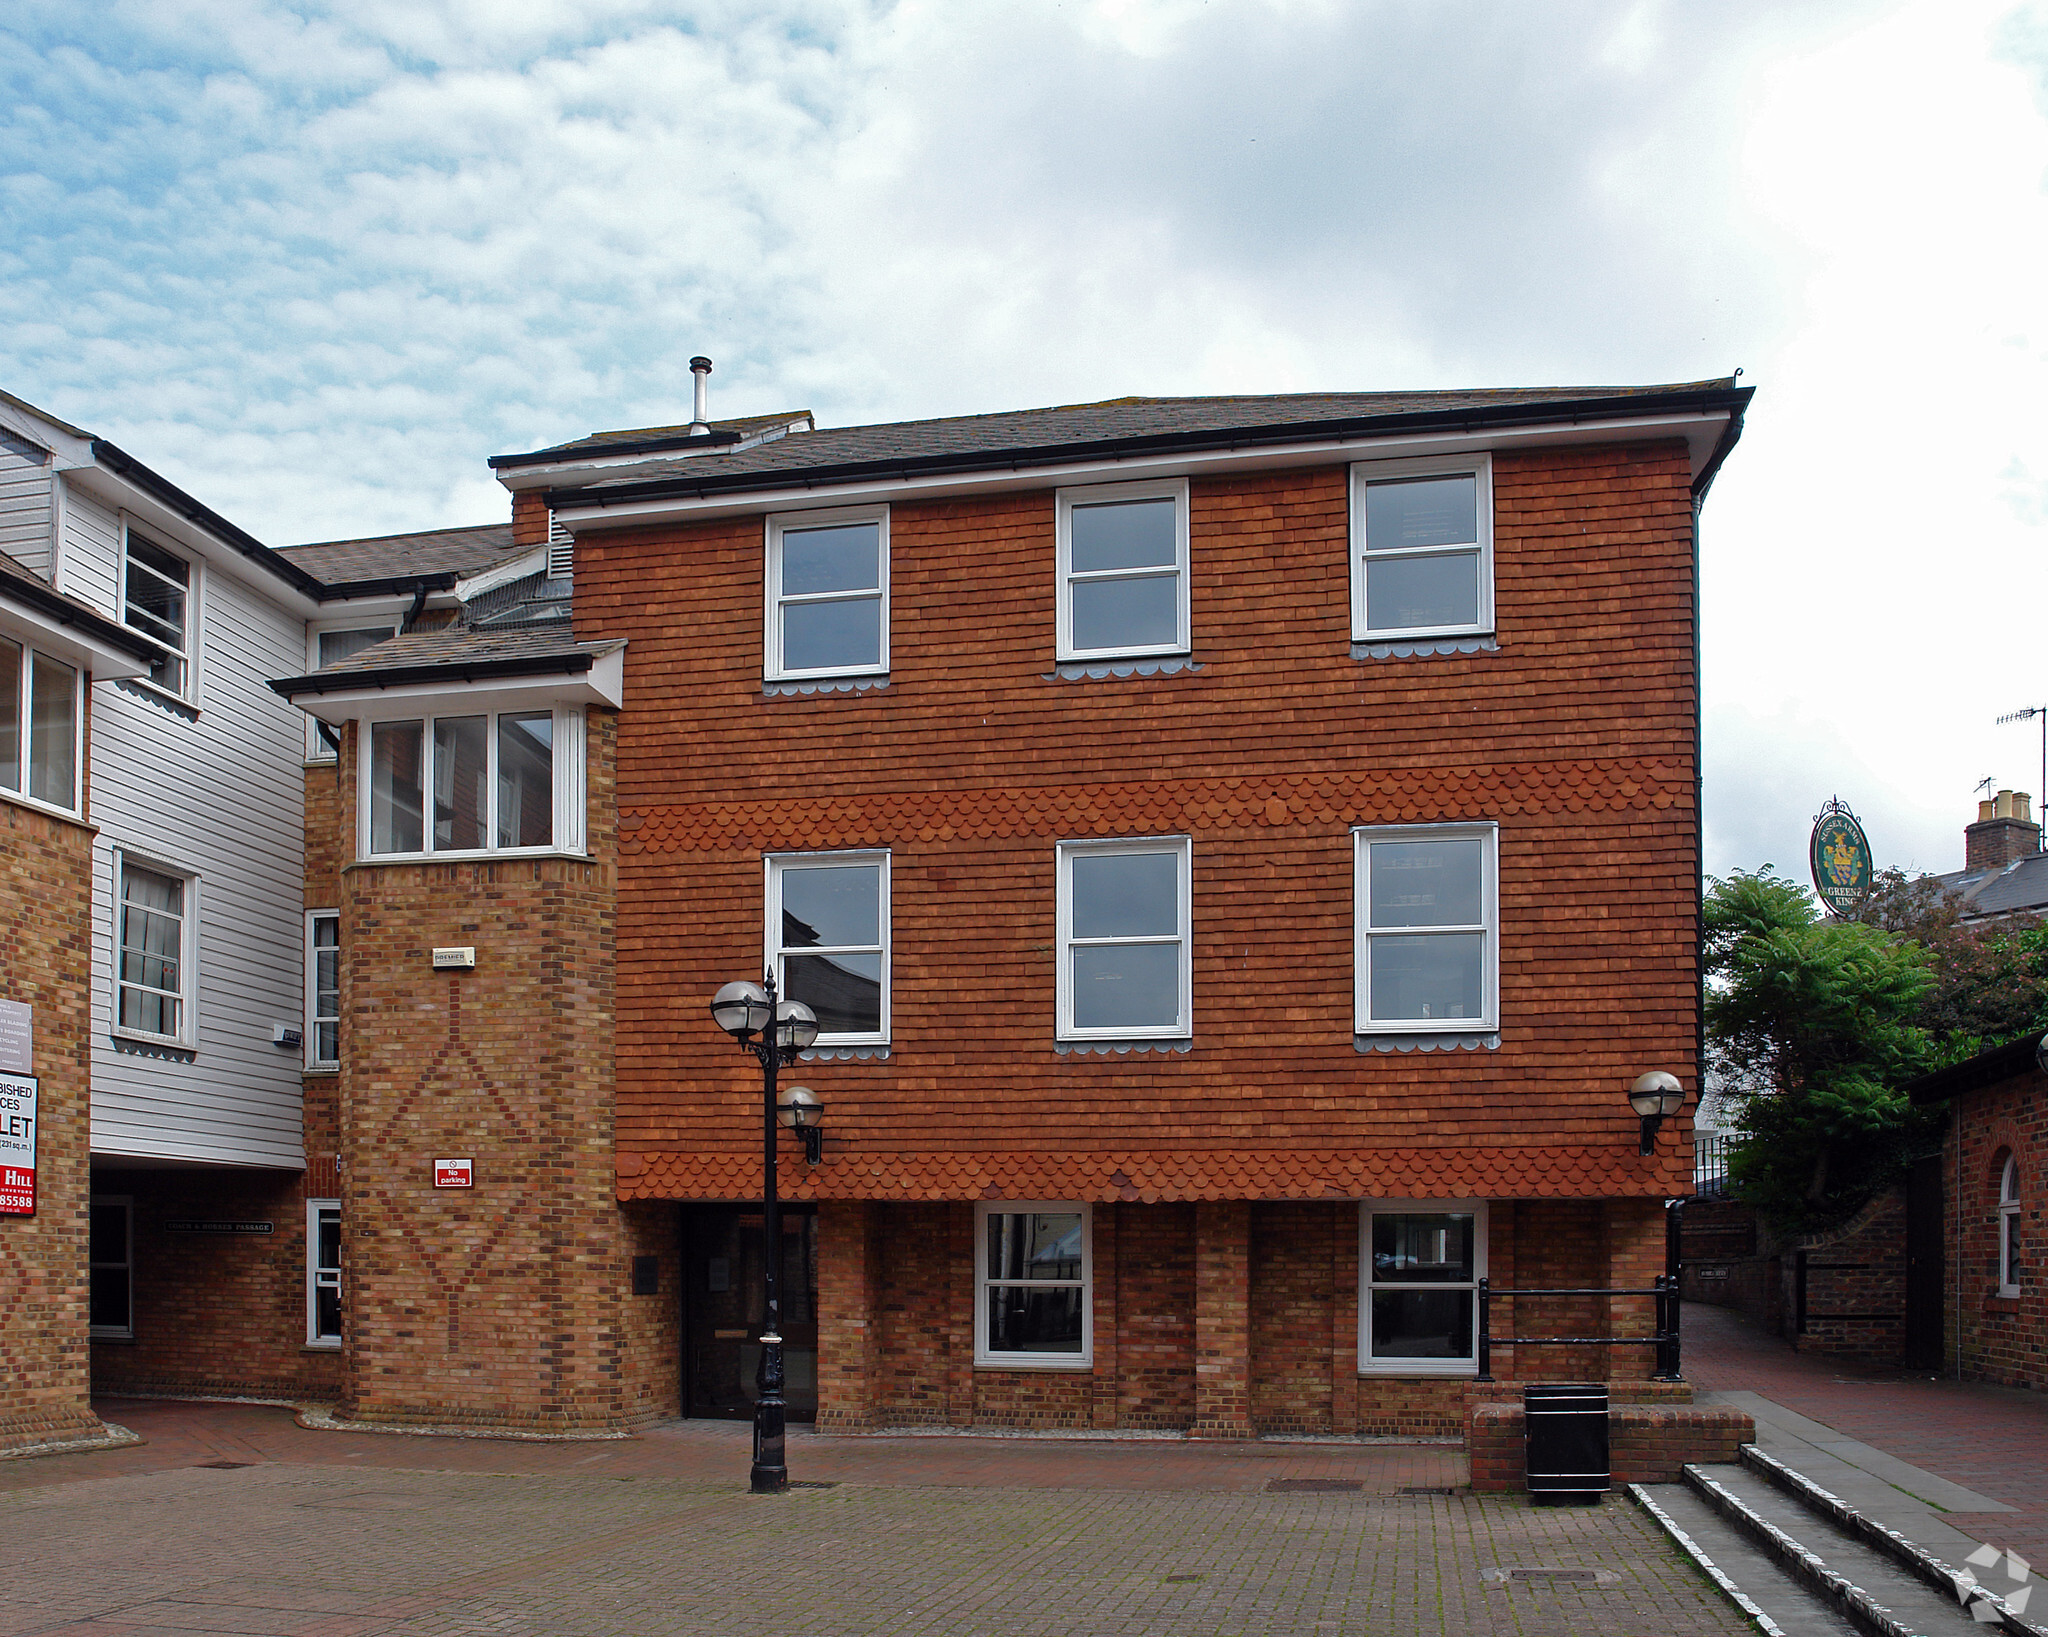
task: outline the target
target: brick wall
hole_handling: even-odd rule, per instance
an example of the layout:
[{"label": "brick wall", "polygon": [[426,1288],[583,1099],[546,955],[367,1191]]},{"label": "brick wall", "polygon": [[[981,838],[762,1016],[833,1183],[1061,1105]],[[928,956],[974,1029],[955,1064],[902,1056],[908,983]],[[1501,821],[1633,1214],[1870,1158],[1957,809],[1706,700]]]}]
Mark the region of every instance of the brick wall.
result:
[{"label": "brick wall", "polygon": [[[1891,1190],[1870,1201],[1850,1222],[1834,1232],[1792,1240],[1782,1247],[1777,1259],[1786,1288],[1783,1306],[1789,1336],[1797,1350],[1897,1364],[1905,1347],[1906,1205],[1903,1190]],[[1805,1307],[1802,1327],[1794,1297],[1802,1259],[1805,1278]]]},{"label": "brick wall", "polygon": [[1332,1429],[1331,1311],[1335,1286],[1332,1219],[1352,1225],[1345,1251],[1356,1258],[1356,1206],[1278,1203],[1251,1206],[1250,1275],[1250,1415],[1255,1430],[1263,1435],[1286,1433],[1327,1435]]},{"label": "brick wall", "polygon": [[[1737,1461],[1739,1445],[1755,1441],[1754,1422],[1749,1414],[1727,1406],[1616,1405],[1609,1410],[1610,1459],[1613,1484],[1671,1482],[1685,1464],[1728,1464]],[[1525,1489],[1527,1464],[1524,1414],[1520,1403],[1481,1405],[1473,1414],[1468,1447],[1471,1487],[1477,1492],[1501,1492]]]},{"label": "brick wall", "polygon": [[[750,1125],[728,1047],[701,1018],[702,996],[759,961],[760,854],[771,849],[891,847],[894,1038],[889,1060],[821,1062],[806,1072],[831,1109],[828,1161],[911,1154],[1036,1158],[1053,1130],[1066,1152],[1169,1148],[1226,1159],[1249,1142],[1303,1152],[1509,1142],[1630,1154],[1636,1128],[1621,1091],[1649,1063],[1693,1079],[1695,867],[1690,498],[1677,444],[1500,455],[1496,463],[1499,652],[1358,662],[1350,659],[1343,466],[1195,483],[1191,508],[1195,673],[1051,682],[1053,501],[1049,492],[895,506],[892,515],[892,672],[886,689],[765,698],[760,681],[762,527],[758,518],[604,532],[578,544],[578,633],[629,639],[621,756],[620,1152],[742,1155]],[[1501,822],[1503,1042],[1497,1051],[1357,1054],[1352,1045],[1351,825],[1490,817]],[[1060,837],[1182,832],[1193,836],[1196,1049],[1187,1054],[1084,1056],[1052,1050],[1054,844]],[[1678,1193],[1689,1174],[1682,1128],[1623,1181],[1588,1192]],[[1625,990],[1631,1027],[1603,1023]],[[1286,994],[1285,1014],[1241,998]]]},{"label": "brick wall", "polygon": [[[346,1342],[345,1411],[367,1419],[570,1428],[627,1426],[674,1406],[679,1365],[674,1322],[629,1294],[632,1255],[662,1254],[675,1291],[673,1224],[648,1211],[622,1208],[614,1197],[612,1046],[616,874],[610,821],[616,718],[593,709],[588,726],[589,860],[542,858],[439,864],[350,863],[341,869],[344,1046],[340,1093]],[[473,1190],[434,1190],[429,1167],[437,1155],[474,1159]],[[476,945],[474,972],[432,973],[428,956],[435,945]],[[345,828],[353,811],[353,729],[344,744],[337,823]]]},{"label": "brick wall", "polygon": [[[951,1425],[955,1379],[972,1366],[972,1336],[959,1334],[954,1289],[960,1271],[952,1249],[959,1217],[966,1213],[971,1234],[971,1206],[952,1204],[892,1204],[875,1207],[881,1239],[878,1282],[879,1338],[873,1388],[878,1419],[888,1425]],[[832,1365],[824,1355],[825,1331],[821,1322],[821,1377]]]},{"label": "brick wall", "polygon": [[1195,1205],[1183,1203],[1121,1204],[1100,1209],[1115,1212],[1118,1233],[1120,1302],[1117,1317],[1117,1424],[1132,1429],[1186,1431],[1195,1419]]},{"label": "brick wall", "polygon": [[[133,1200],[132,1340],[93,1342],[94,1388],[102,1393],[232,1393],[300,1399],[334,1399],[339,1393],[342,1359],[337,1349],[309,1347],[307,1340],[306,1186],[298,1174],[193,1171],[101,1171],[97,1191]],[[269,1234],[171,1231],[166,1223],[192,1221],[270,1222]]]},{"label": "brick wall", "polygon": [[92,831],[11,802],[0,792],[0,997],[33,1007],[34,1069],[38,1082],[37,1208],[33,1216],[0,1216],[0,1450],[93,1435],[101,1425],[91,1409],[87,1303],[87,1245]]},{"label": "brick wall", "polygon": [[[1943,1249],[1950,1263],[1944,1311],[1944,1362],[1959,1357],[1965,1377],[2013,1386],[2048,1388],[2048,1255],[2048,1215],[2042,1199],[2048,1184],[2048,1080],[2033,1070],[2002,1084],[1956,1098],[1944,1151],[1945,1224]],[[2019,1163],[2021,1293],[2015,1297],[1998,1296],[1998,1199],[2005,1159],[2010,1153]]]}]

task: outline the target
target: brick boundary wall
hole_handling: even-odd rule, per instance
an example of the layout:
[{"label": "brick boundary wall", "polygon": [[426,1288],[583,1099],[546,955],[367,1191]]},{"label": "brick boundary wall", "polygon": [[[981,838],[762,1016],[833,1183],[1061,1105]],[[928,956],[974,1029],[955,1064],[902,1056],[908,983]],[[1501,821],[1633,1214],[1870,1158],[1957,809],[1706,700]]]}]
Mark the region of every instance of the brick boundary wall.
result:
[{"label": "brick boundary wall", "polygon": [[[1748,1413],[1722,1406],[1615,1405],[1608,1411],[1612,1482],[1669,1482],[1677,1479],[1684,1464],[1733,1464],[1742,1444],[1755,1441],[1754,1419]],[[1471,1488],[1477,1492],[1502,1493],[1526,1489],[1525,1413],[1519,1403],[1480,1404],[1472,1415],[1468,1446]]]}]

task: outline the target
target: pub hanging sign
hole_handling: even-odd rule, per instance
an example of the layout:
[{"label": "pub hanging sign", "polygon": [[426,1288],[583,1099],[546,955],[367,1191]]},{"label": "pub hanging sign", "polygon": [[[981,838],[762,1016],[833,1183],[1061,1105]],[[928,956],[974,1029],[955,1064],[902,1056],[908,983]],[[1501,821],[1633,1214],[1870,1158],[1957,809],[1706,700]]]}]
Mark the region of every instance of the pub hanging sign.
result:
[{"label": "pub hanging sign", "polygon": [[1828,910],[1843,916],[1858,908],[1868,896],[1873,882],[1873,861],[1866,834],[1852,811],[1837,799],[1831,798],[1816,817],[1810,839],[1810,868],[1816,892]]}]

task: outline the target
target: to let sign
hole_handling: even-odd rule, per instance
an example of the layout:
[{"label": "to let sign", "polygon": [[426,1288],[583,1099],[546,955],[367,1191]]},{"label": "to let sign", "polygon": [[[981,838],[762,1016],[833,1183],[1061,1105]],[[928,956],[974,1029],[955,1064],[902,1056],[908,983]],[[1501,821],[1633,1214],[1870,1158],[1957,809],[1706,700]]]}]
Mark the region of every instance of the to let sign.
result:
[{"label": "to let sign", "polygon": [[469,1158],[438,1158],[433,1160],[433,1184],[436,1189],[455,1188],[468,1188],[473,1186],[473,1160]]},{"label": "to let sign", "polygon": [[36,1141],[38,1080],[31,1076],[0,1073],[0,1214],[35,1215]]}]

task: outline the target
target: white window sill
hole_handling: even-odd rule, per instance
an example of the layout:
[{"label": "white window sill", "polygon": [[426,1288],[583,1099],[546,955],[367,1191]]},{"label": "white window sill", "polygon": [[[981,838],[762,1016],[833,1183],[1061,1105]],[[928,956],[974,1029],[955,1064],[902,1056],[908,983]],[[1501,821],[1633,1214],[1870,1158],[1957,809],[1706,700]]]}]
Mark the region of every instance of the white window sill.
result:
[{"label": "white window sill", "polygon": [[517,849],[481,849],[404,853],[370,854],[359,857],[354,862],[360,865],[406,864],[559,858],[588,862],[588,853],[552,847]]},{"label": "white window sill", "polygon": [[195,718],[200,714],[200,708],[196,700],[164,688],[142,677],[127,677],[119,680],[123,686],[161,701]]},{"label": "white window sill", "polygon": [[333,1340],[319,1340],[307,1341],[301,1351],[313,1353],[339,1353],[342,1349],[342,1342],[338,1339]]},{"label": "white window sill", "polygon": [[1409,1035],[1460,1035],[1489,1033],[1498,1030],[1498,1022],[1491,1019],[1438,1019],[1383,1021],[1360,1017],[1355,1019],[1354,1035],[1381,1037]]},{"label": "white window sill", "polygon": [[1054,1036],[1057,1044],[1074,1046],[1104,1046],[1111,1047],[1161,1043],[1192,1043],[1192,1029],[1175,1028],[1168,1030],[1121,1029],[1085,1032],[1058,1030]]},{"label": "white window sill", "polygon": [[338,1075],[341,1064],[337,1062],[306,1065],[302,1070],[303,1074],[310,1076],[324,1076],[329,1077]]},{"label": "white window sill", "polygon": [[1163,646],[1090,650],[1056,650],[1055,658],[1058,663],[1084,664],[1128,660],[1184,658],[1191,657],[1191,648],[1185,645],[1175,644]]},{"label": "white window sill", "polygon": [[182,1038],[149,1033],[113,1026],[108,1031],[112,1038],[160,1048],[196,1054],[196,1046],[192,1041]]},{"label": "white window sill", "polygon": [[2001,1286],[1992,1293],[1996,1299],[2018,1299],[2022,1294],[2022,1288],[2017,1286]]},{"label": "white window sill", "polygon": [[112,1342],[133,1343],[135,1339],[132,1329],[117,1330],[94,1327],[89,1332],[89,1340],[96,1342]]},{"label": "white window sill", "polygon": [[0,787],[0,799],[42,814],[76,824],[85,825],[86,821],[78,810],[65,808],[20,791]]},{"label": "white window sill", "polygon": [[1463,624],[1454,626],[1372,629],[1353,629],[1351,641],[1361,643],[1400,642],[1441,638],[1489,637],[1497,634],[1493,624]]},{"label": "white window sill", "polygon": [[974,1369],[985,1371],[1048,1373],[1078,1373],[1093,1370],[1092,1357],[1076,1359],[1052,1359],[1042,1355],[987,1356],[977,1355],[974,1361]]},{"label": "white window sill", "polygon": [[1393,1361],[1360,1365],[1357,1370],[1358,1378],[1473,1379],[1478,1375],[1476,1361],[1448,1361],[1438,1364],[1419,1361]]}]

